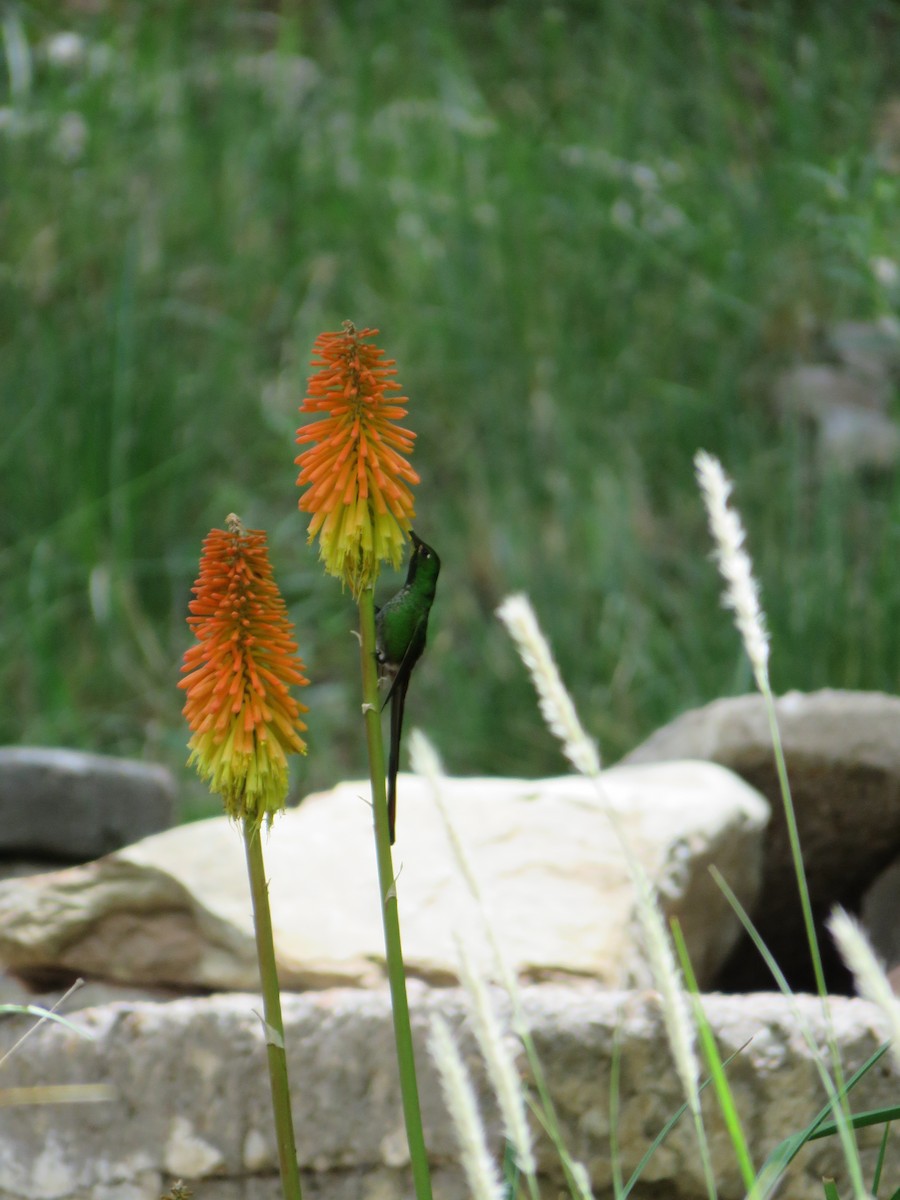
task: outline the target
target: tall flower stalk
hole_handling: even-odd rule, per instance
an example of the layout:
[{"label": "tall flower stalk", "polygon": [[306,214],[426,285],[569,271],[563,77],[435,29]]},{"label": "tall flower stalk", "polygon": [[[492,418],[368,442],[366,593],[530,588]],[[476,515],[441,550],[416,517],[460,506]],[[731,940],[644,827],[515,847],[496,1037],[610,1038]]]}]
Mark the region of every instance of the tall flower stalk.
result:
[{"label": "tall flower stalk", "polygon": [[637,914],[643,928],[648,962],[661,997],[663,1017],[674,1061],[693,1118],[708,1195],[714,1198],[715,1190],[709,1147],[700,1109],[699,1066],[695,1048],[695,1031],[682,979],[653,884],[633,850],[603,784],[599,751],[584,729],[530,603],[525,595],[509,595],[496,611],[509,632],[532,679],[544,720],[577,770],[591,780],[619,846],[634,887]]},{"label": "tall flower stalk", "polygon": [[227,530],[213,530],[205,540],[188,623],[198,640],[186,651],[180,687],[186,691],[184,714],[191,730],[189,762],[222,798],[227,815],[241,825],[247,860],[264,1009],[266,1044],[282,1187],[285,1200],[302,1200],[294,1136],[282,1015],[266,877],[261,844],[261,825],[271,826],[274,815],[283,809],[288,788],[288,754],[306,752],[301,714],[307,710],[291,695],[290,687],[307,685],[284,603],[273,576],[263,531],[246,531],[237,516],[227,518]]},{"label": "tall flower stalk", "polygon": [[417,1200],[431,1200],[431,1183],[421,1115],[389,828],[376,656],[374,586],[382,561],[398,568],[415,513],[410,487],[420,481],[405,457],[411,452],[416,434],[396,423],[406,415],[406,397],[396,396],[395,365],[370,340],[378,330],[359,330],[346,321],[341,332],[322,333],[314,343],[313,373],[300,412],[319,416],[298,430],[297,442],[306,447],[295,461],[300,468],[297,484],[305,488],[298,507],[309,514],[308,541],[318,540],[320,557],[327,571],[349,587],[358,605],[363,717],[371,775],[374,836],[382,918],[404,1118]]},{"label": "tall flower stalk", "polygon": [[859,1155],[850,1121],[843,1070],[833,1024],[826,979],[815,924],[799,833],[769,673],[769,637],[751,560],[745,546],[745,531],[739,514],[729,503],[733,485],[717,458],[700,449],[694,459],[696,477],[706,509],[714,546],[714,556],[725,584],[723,603],[731,609],[765,707],[796,881],[815,980],[829,1033],[828,1042],[834,1077],[834,1083],[823,1073],[855,1194],[866,1196]]},{"label": "tall flower stalk", "polygon": [[729,503],[732,486],[718,459],[704,451],[698,451],[694,460],[696,476],[704,502],[714,543],[714,556],[725,583],[723,604],[732,610],[759,691],[763,699],[773,747],[793,863],[810,954],[818,992],[824,1001],[828,993],[817,936],[795,812],[792,800],[774,698],[769,677],[769,637],[760,600],[759,589],[745,545],[745,534],[739,514]]}]

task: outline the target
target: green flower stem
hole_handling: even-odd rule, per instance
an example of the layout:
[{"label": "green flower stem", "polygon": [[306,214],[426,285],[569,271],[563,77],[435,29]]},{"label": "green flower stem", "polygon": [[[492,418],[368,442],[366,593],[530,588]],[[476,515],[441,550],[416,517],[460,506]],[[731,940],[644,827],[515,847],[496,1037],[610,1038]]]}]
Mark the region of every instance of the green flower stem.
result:
[{"label": "green flower stem", "polygon": [[377,864],[386,954],[403,1109],[415,1189],[417,1200],[432,1200],[431,1181],[422,1123],[402,950],[397,898],[388,824],[384,754],[381,730],[380,707],[375,649],[375,617],[373,591],[367,587],[359,597],[361,663],[364,718],[371,774]]},{"label": "green flower stem", "polygon": [[243,819],[243,831],[251,892],[258,959],[263,999],[267,1052],[282,1189],[285,1200],[302,1200],[291,1107],[279,986],[277,975],[269,898],[261,845],[261,832],[249,817]]},{"label": "green flower stem", "polygon": [[843,1066],[834,1027],[829,996],[815,924],[799,833],[776,711],[774,695],[765,673],[757,682],[763,697],[771,737],[794,869],[800,897],[801,907],[818,993],[822,1003],[828,1034],[827,1041],[837,1093],[832,1105],[839,1134],[852,1183],[858,1195],[866,1194],[859,1155],[850,1119],[851,1115]]},{"label": "green flower stem", "polygon": [[761,689],[773,748],[779,787],[781,793],[793,865],[800,898],[801,908],[818,994],[827,1003],[828,991],[816,930],[802,850],[777,717],[774,697],[766,676],[762,681]]}]

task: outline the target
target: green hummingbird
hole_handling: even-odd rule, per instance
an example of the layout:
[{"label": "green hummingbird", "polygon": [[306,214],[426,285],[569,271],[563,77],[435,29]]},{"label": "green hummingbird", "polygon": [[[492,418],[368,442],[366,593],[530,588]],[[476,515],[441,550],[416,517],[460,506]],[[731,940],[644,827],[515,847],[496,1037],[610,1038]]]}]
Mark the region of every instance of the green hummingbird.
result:
[{"label": "green hummingbird", "polygon": [[380,680],[391,683],[384,704],[391,700],[391,733],[388,780],[388,815],[391,845],[395,840],[396,810],[396,787],[405,699],[412,672],[425,647],[428,617],[435,597],[440,561],[435,551],[410,530],[413,547],[406,582],[384,605],[376,610],[376,655]]}]

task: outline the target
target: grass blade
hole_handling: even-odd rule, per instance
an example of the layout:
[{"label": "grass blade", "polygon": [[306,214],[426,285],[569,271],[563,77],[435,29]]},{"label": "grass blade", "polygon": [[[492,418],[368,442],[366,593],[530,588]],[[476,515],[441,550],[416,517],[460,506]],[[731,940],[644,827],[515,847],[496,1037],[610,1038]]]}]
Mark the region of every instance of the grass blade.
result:
[{"label": "grass blade", "polygon": [[506,1200],[514,1200],[518,1195],[521,1173],[517,1160],[516,1145],[507,1138],[504,1142],[504,1149],[501,1166],[502,1181]]},{"label": "grass blade", "polygon": [[[787,1167],[802,1147],[809,1141],[819,1136],[818,1132],[822,1127],[825,1120],[833,1108],[828,1102],[819,1112],[806,1129],[790,1136],[776,1146],[770,1154],[765,1163],[761,1174],[765,1173],[767,1169],[777,1167],[781,1170]],[[881,1058],[889,1048],[889,1043],[885,1043],[876,1050],[846,1082],[846,1095]]]},{"label": "grass blade", "polygon": [[[780,990],[793,1005],[800,1027],[800,1031],[810,1050],[812,1060],[829,1100],[829,1109],[834,1113],[845,1159],[853,1184],[855,1197],[860,1198],[868,1195],[862,1180],[862,1171],[858,1151],[848,1116],[841,1108],[850,1086],[842,1080],[840,1088],[836,1086],[823,1063],[812,1032],[796,1004],[796,1000],[784,975],[740,901],[715,866],[710,866],[710,872],[767,965]],[[764,1184],[763,1195],[768,1195],[775,1184],[777,1176],[769,1180],[765,1164],[758,1180]]]},{"label": "grass blade", "polygon": [[890,1120],[885,1125],[881,1142],[875,1170],[873,1177],[872,1190],[873,1195],[877,1196],[878,1187],[880,1186],[881,1175],[886,1155],[887,1144],[890,1130]]},{"label": "grass blade", "polygon": [[613,1038],[610,1077],[609,1122],[609,1146],[610,1164],[614,1195],[617,1199],[622,1193],[622,1166],[618,1135],[618,1125],[620,1104],[621,1042],[622,1026],[618,1020]]},{"label": "grass blade", "polygon": [[[778,1165],[782,1170],[787,1166],[807,1142],[828,1134],[819,1131],[824,1128],[823,1123],[833,1108],[829,1102],[820,1111],[806,1129],[790,1136],[773,1149],[762,1168],[764,1173],[768,1167]],[[874,1052],[846,1083],[845,1091],[846,1095],[880,1059],[889,1050],[889,1043],[885,1043]],[[837,1127],[829,1125],[828,1130],[829,1134],[837,1131]],[[889,1109],[884,1111],[889,1114],[895,1110]]]},{"label": "grass blade", "polygon": [[699,999],[699,990],[680,925],[676,919],[671,924],[672,934],[694,1011],[694,1016],[699,1038],[715,1089],[720,1109],[730,1137],[744,1185],[749,1195],[753,1195],[756,1182],[756,1174],[730,1087],[724,1071],[723,1064],[711,1027]]},{"label": "grass blade", "polygon": [[[900,1106],[892,1106],[885,1108],[866,1111],[850,1115],[850,1122],[854,1129],[880,1125],[885,1123],[889,1124],[900,1116]],[[821,1124],[807,1140],[811,1141],[831,1136],[839,1131],[835,1123]]]},{"label": "grass blade", "polygon": [[[643,1172],[653,1155],[688,1109],[688,1104],[684,1101],[663,1126],[643,1155],[631,1175],[620,1196],[617,1192],[617,1200],[626,1200],[638,1182]],[[737,1049],[723,1061],[722,1065],[725,1069],[751,1044],[749,1040]],[[712,1077],[708,1077],[699,1084],[699,1090],[700,1094],[713,1082]]]}]

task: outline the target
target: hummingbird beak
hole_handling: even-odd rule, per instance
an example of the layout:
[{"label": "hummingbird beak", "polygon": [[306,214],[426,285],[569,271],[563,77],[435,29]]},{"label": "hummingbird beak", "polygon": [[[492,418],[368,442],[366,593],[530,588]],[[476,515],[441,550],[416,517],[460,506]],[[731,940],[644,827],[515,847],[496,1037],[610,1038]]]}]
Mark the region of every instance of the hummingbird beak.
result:
[{"label": "hummingbird beak", "polygon": [[423,543],[413,530],[409,530],[409,535],[415,551],[423,544]]}]

